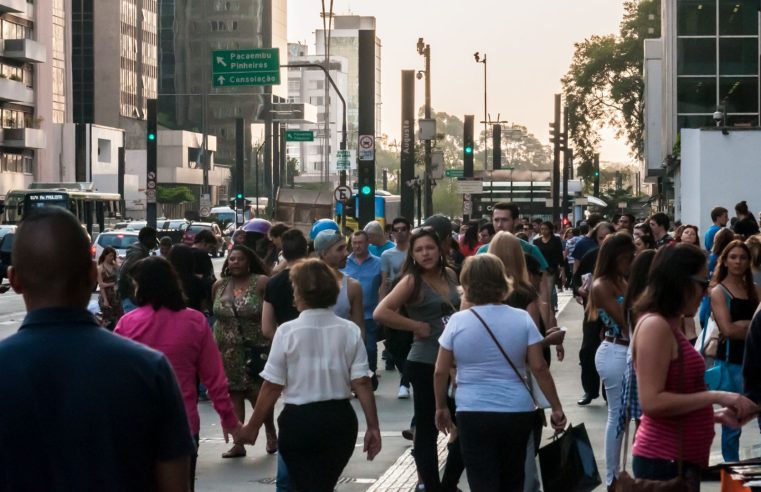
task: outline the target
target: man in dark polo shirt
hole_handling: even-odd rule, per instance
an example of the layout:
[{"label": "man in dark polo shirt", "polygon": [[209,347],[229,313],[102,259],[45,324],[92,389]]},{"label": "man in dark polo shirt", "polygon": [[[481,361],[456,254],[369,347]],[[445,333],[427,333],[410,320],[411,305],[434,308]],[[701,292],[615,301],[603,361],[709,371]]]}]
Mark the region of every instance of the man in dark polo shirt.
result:
[{"label": "man in dark polo shirt", "polygon": [[100,328],[86,309],[96,278],[96,267],[90,256],[88,237],[72,213],[57,207],[45,207],[24,219],[16,235],[13,253],[14,265],[9,271],[9,281],[14,290],[22,295],[28,312],[18,332],[0,343],[0,465],[0,491],[34,490],[125,491],[145,490],[187,491],[189,487],[189,458],[195,451],[179,389],[168,361],[162,354]]}]

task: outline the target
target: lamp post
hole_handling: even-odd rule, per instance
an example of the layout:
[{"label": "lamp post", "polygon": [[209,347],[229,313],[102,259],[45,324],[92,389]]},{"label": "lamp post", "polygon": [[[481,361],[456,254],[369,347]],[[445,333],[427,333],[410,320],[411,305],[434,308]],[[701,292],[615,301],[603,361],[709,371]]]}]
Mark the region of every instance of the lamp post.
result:
[{"label": "lamp post", "polygon": [[484,170],[488,169],[488,132],[487,93],[487,58],[485,52],[482,57],[478,51],[474,55],[476,63],[482,63],[484,68]]},{"label": "lamp post", "polygon": [[[425,58],[425,68],[424,72],[425,80],[425,100],[424,113],[425,119],[431,119],[431,75],[430,71],[431,63],[430,45],[425,43],[422,37],[418,39],[416,47],[419,54]],[[433,214],[432,186],[431,174],[432,172],[431,154],[432,148],[431,140],[425,140],[425,170],[423,180],[423,184],[425,191],[425,216],[428,217]]]}]

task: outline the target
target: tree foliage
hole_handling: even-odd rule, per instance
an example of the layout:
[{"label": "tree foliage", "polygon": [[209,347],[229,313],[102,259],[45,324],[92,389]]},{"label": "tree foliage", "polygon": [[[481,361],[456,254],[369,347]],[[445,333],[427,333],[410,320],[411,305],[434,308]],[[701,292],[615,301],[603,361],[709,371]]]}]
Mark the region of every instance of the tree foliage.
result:
[{"label": "tree foliage", "polygon": [[[625,140],[633,157],[639,160],[643,157],[644,103],[643,99],[644,87],[643,72],[645,39],[660,36],[660,0],[627,0],[624,4],[624,16],[618,34],[596,35],[575,44],[575,50],[570,68],[562,80],[566,103],[568,107],[570,138],[573,144],[577,162],[589,163],[601,141],[599,131],[605,124],[615,128],[616,136]],[[593,178],[591,165],[581,165],[578,173],[589,183]]]},{"label": "tree foliage", "polygon": [[195,202],[196,198],[193,192],[188,187],[184,186],[158,185],[157,188],[156,198],[157,202],[164,204],[177,204],[185,202]]}]

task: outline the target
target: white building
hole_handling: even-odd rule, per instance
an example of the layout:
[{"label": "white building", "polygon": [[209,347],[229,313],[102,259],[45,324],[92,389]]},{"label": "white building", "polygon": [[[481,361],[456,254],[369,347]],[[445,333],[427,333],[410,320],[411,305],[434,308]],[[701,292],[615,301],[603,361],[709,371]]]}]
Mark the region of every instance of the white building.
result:
[{"label": "white building", "polygon": [[[645,41],[645,180],[656,184],[660,197],[660,208],[674,214],[676,219],[693,212],[685,207],[699,190],[692,187],[702,181],[693,174],[704,169],[706,155],[712,156],[714,168],[723,169],[723,183],[740,186],[740,181],[759,183],[761,168],[758,164],[749,167],[741,149],[725,144],[730,140],[717,138],[711,133],[691,133],[690,152],[685,152],[687,129],[715,129],[714,112],[722,112],[718,123],[728,128],[733,136],[737,128],[758,127],[761,102],[759,95],[759,21],[758,1],[753,0],[738,0],[730,2],[714,0],[662,0],[661,15],[661,38]],[[732,204],[716,203],[712,195],[699,195],[709,206],[722,204],[731,210],[733,204],[744,199],[751,203],[752,196],[736,193]],[[742,142],[754,139],[757,132],[743,134]],[[718,145],[719,152],[709,149],[713,145]]]},{"label": "white building", "polygon": [[[298,159],[300,175],[295,179],[301,182],[318,181],[322,179],[326,150],[328,157],[328,174],[336,175],[336,152],[340,147],[342,123],[344,111],[339,97],[337,97],[333,88],[329,86],[329,126],[325,130],[325,89],[326,79],[323,71],[306,68],[289,68],[288,73],[288,102],[309,104],[317,107],[317,124],[288,125],[288,129],[310,130],[314,132],[315,138],[313,142],[287,142],[287,157]],[[329,66],[329,73],[342,95],[347,98],[347,79],[348,61],[345,57],[331,56]],[[306,45],[290,43],[289,48],[289,63],[303,63],[324,64],[324,56],[308,55]]]}]

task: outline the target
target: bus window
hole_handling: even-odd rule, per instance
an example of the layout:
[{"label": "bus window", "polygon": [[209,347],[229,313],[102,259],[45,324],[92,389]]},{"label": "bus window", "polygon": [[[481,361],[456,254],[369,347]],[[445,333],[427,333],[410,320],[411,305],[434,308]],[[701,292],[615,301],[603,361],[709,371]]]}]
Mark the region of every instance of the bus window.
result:
[{"label": "bus window", "polygon": [[102,201],[96,201],[95,204],[95,208],[96,222],[98,226],[98,232],[104,232],[105,228],[105,215],[104,210],[106,204]]}]

